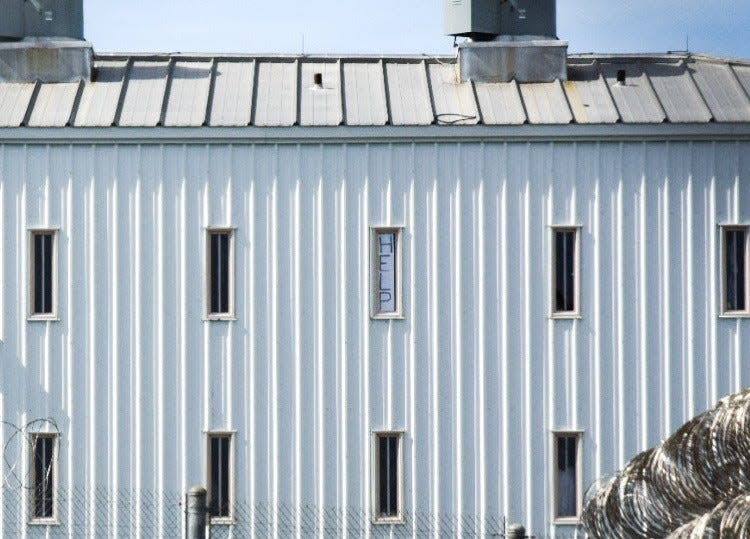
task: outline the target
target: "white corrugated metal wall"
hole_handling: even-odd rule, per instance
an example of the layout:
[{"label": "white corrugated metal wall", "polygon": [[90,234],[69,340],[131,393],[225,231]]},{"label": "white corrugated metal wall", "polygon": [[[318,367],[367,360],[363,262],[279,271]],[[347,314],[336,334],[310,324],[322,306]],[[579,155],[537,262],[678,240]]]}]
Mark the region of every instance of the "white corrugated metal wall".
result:
[{"label": "white corrugated metal wall", "polygon": [[[449,518],[465,518],[480,530],[490,517],[524,523],[535,535],[551,534],[551,429],[584,429],[584,484],[613,471],[721,397],[750,384],[748,320],[719,318],[718,222],[750,222],[750,142],[654,142],[540,143],[133,145],[0,145],[1,419],[19,424],[36,417],[55,417],[62,431],[60,463],[61,521],[81,533],[167,532],[180,494],[205,478],[205,430],[236,430],[236,500],[247,507],[236,530],[259,533],[288,531],[286,512],[268,513],[265,503],[287,508],[296,531],[311,525],[324,535],[331,531],[327,507],[352,512],[370,507],[369,434],[376,428],[405,429],[405,506],[410,527],[426,520],[435,531]],[[404,321],[371,321],[369,317],[368,226],[404,225]],[[236,322],[203,321],[205,226],[236,226]],[[549,225],[582,225],[581,319],[549,319]],[[59,227],[59,322],[27,322],[27,228]],[[4,512],[1,533],[25,528],[26,507]],[[28,456],[11,443],[5,456],[22,470]],[[15,495],[7,485],[0,497]]]}]

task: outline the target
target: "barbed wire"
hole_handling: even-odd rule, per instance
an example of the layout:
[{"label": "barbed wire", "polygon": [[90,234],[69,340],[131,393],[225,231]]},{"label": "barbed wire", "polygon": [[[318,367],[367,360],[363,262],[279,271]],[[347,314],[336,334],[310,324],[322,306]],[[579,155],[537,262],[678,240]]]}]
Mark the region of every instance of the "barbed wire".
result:
[{"label": "barbed wire", "polygon": [[[6,473],[3,474],[2,489],[10,489],[31,490],[35,487],[30,479],[32,472],[30,465],[24,472],[18,473],[19,463],[23,461],[23,450],[27,451],[27,455],[32,453],[36,436],[40,434],[53,435],[59,438],[61,432],[55,418],[48,417],[34,419],[22,425],[18,425],[9,421],[0,420],[0,425],[5,428],[10,429],[11,433],[7,438],[3,446],[3,461]],[[53,462],[51,461],[44,472],[48,480],[52,471]],[[21,445],[21,450],[14,452],[12,446],[17,440]],[[11,479],[16,485],[10,484]]]},{"label": "barbed wire", "polygon": [[688,422],[673,435],[654,448],[637,455],[620,473],[605,481],[600,489],[589,496],[583,514],[583,521],[587,532],[593,539],[617,537],[624,539],[645,537],[679,539],[710,537],[750,537],[750,389],[724,399],[714,408]]}]

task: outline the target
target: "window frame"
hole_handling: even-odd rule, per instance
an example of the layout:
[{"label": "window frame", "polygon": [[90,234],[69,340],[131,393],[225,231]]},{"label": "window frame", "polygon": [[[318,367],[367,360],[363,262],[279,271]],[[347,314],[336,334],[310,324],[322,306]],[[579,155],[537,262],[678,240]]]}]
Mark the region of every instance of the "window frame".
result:
[{"label": "window frame", "polygon": [[[552,457],[550,462],[552,475],[552,504],[551,513],[553,517],[553,523],[556,525],[577,525],[581,523],[583,508],[583,500],[584,496],[583,487],[583,451],[584,431],[572,429],[570,430],[552,430]],[[557,442],[559,438],[573,437],[576,441],[576,517],[562,516],[558,516],[559,490],[559,480],[557,466],[558,457],[557,448]]]},{"label": "window frame", "polygon": [[[719,241],[720,245],[719,250],[720,261],[719,265],[720,277],[720,299],[721,303],[719,318],[746,318],[750,316],[750,224],[742,223],[727,223],[719,225],[720,236]],[[745,307],[743,310],[729,310],[727,307],[728,300],[727,293],[727,279],[728,281],[726,254],[726,233],[730,231],[744,231],[745,235],[744,255],[745,263],[745,281],[744,285]]]},{"label": "window frame", "polygon": [[[33,227],[28,229],[28,254],[27,258],[28,266],[27,270],[28,286],[27,300],[28,304],[27,313],[27,321],[59,321],[58,306],[59,308],[58,293],[59,289],[58,276],[58,256],[59,228],[53,227]],[[52,291],[51,295],[52,307],[51,312],[45,313],[37,313],[34,309],[36,296],[35,281],[35,238],[40,235],[47,235],[52,237],[52,261],[51,274]]]},{"label": "window frame", "polygon": [[[582,225],[574,224],[570,225],[554,225],[550,226],[550,277],[549,281],[550,291],[549,295],[550,307],[550,318],[555,319],[578,319],[582,318],[581,309],[581,282],[580,278],[581,268],[581,239]],[[570,311],[565,311],[557,310],[556,305],[556,273],[557,261],[556,236],[557,232],[573,232],[575,245],[574,250],[574,292],[573,297],[574,309]]]},{"label": "window frame", "polygon": [[[60,434],[56,432],[40,432],[30,433],[32,442],[29,447],[29,470],[32,483],[32,487],[29,491],[28,505],[29,509],[28,524],[34,526],[39,526],[60,525],[59,516],[59,460]],[[36,489],[35,469],[36,461],[36,443],[39,438],[49,439],[53,439],[52,472],[53,487],[52,490],[52,517],[35,517]]]},{"label": "window frame", "polygon": [[[205,298],[205,320],[212,321],[231,321],[236,320],[235,307],[235,255],[236,227],[228,226],[210,226],[205,228]],[[229,236],[228,275],[228,312],[211,312],[211,302],[212,298],[211,285],[212,274],[211,269],[211,236],[217,234],[226,234]]]},{"label": "window frame", "polygon": [[[404,446],[405,430],[380,429],[371,431],[371,516],[372,523],[376,525],[392,525],[405,524],[404,495],[405,476],[404,471]],[[398,441],[397,470],[397,516],[387,516],[381,515],[379,506],[380,498],[379,476],[380,470],[379,445],[380,437],[397,437]]]},{"label": "window frame", "polygon": [[210,502],[211,498],[211,440],[214,438],[225,438],[229,440],[228,486],[229,506],[229,514],[225,516],[216,516],[209,514],[209,519],[211,524],[222,525],[231,525],[235,523],[235,510],[234,506],[235,498],[235,435],[236,431],[206,431],[206,466],[205,470],[207,495],[206,500],[207,506]]},{"label": "window frame", "polygon": [[[390,226],[371,226],[369,242],[369,268],[370,280],[369,289],[370,317],[374,320],[404,320],[403,295],[403,242],[405,226]],[[396,238],[395,280],[396,310],[392,312],[380,312],[377,308],[379,300],[377,296],[377,285],[379,274],[376,264],[378,254],[377,241],[378,235],[383,233],[394,233]]]}]

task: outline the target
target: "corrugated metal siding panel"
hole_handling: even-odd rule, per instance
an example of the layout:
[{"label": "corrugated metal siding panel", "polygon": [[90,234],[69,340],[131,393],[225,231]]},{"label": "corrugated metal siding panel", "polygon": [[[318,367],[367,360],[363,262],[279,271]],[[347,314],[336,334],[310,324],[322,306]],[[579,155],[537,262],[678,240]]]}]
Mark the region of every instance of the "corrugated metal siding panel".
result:
[{"label": "corrugated metal siding panel", "polygon": [[35,83],[0,83],[0,127],[17,127],[21,125],[26,115],[35,86]]},{"label": "corrugated metal siding panel", "polygon": [[63,127],[69,122],[73,108],[76,96],[80,87],[79,83],[52,83],[48,84],[41,84],[32,112],[29,119],[28,125],[35,127]]},{"label": "corrugated metal siding panel", "polygon": [[[662,108],[643,68],[640,64],[608,64],[602,67],[602,72],[607,82],[623,122],[630,123],[662,123],[667,117]],[[617,83],[617,70],[624,70],[626,74],[626,84]]]},{"label": "corrugated metal siding panel", "polygon": [[563,86],[576,122],[583,124],[615,123],[620,118],[606,84],[597,67],[593,65],[571,65],[568,70],[569,80],[564,82]]},{"label": "corrugated metal siding panel", "polygon": [[[249,145],[0,145],[0,257],[1,419],[19,425],[38,417],[54,417],[62,429],[59,484],[75,509],[59,528],[64,535],[179,536],[184,515],[178,504],[188,486],[205,482],[205,429],[236,430],[236,536],[347,535],[336,515],[354,514],[348,535],[378,534],[369,524],[370,491],[369,434],[376,428],[405,429],[404,476],[406,524],[398,532],[421,536],[425,526],[437,526],[434,536],[476,535],[473,516],[484,514],[523,522],[536,537],[570,533],[551,525],[552,429],[583,429],[583,485],[608,474],[725,395],[750,385],[750,320],[719,319],[719,222],[746,222],[750,216],[750,143],[484,143],[457,144]],[[370,321],[368,228],[376,224],[404,225],[404,321]],[[59,226],[60,322],[26,323],[27,231],[30,225]],[[236,225],[236,322],[203,322],[205,225]],[[581,226],[581,320],[549,319],[549,225],[574,223]],[[5,448],[4,457],[19,466],[27,449],[21,441]],[[27,527],[3,510],[5,536]]]},{"label": "corrugated metal siding panel", "polygon": [[113,126],[126,72],[127,60],[121,61],[97,61],[94,65],[96,77],[95,81],[85,84],[74,120],[74,126],[99,127]]},{"label": "corrugated metal siding panel", "polygon": [[256,108],[254,119],[254,124],[260,126],[290,126],[295,124],[297,120],[298,76],[297,78],[298,62],[261,62],[259,66]]},{"label": "corrugated metal siding panel", "polygon": [[345,121],[347,125],[365,125],[382,126],[388,122],[388,113],[386,99],[383,62],[372,63],[368,62],[345,62],[343,67],[344,79],[344,90],[346,110],[346,116]]},{"label": "corrugated metal siding panel", "polygon": [[520,89],[530,124],[566,124],[572,121],[573,117],[560,82],[556,81],[549,83],[519,84]]},{"label": "corrugated metal siding panel", "polygon": [[518,125],[526,122],[526,115],[518,86],[516,82],[506,83],[476,83],[475,88],[483,123],[489,125]]},{"label": "corrugated metal siding panel", "polygon": [[705,62],[695,62],[689,64],[693,77],[716,121],[721,122],[745,122],[750,121],[750,101],[740,85],[737,79],[729,66],[725,64],[717,64]]},{"label": "corrugated metal siding panel", "polygon": [[430,64],[428,68],[435,111],[438,124],[459,125],[471,125],[479,123],[479,115],[473,89],[471,83],[460,83],[456,64]]},{"label": "corrugated metal siding panel", "polygon": [[212,62],[177,61],[174,66],[172,74],[164,125],[169,126],[200,126],[205,124],[211,79]]},{"label": "corrugated metal siding panel", "polygon": [[[340,125],[343,120],[343,115],[341,95],[341,63],[303,62],[301,68],[300,124],[314,126],[333,126]],[[316,88],[314,84],[314,76],[317,72],[322,76],[322,88]]]},{"label": "corrugated metal siding panel", "polygon": [[248,126],[251,121],[255,68],[255,62],[217,62],[213,98],[211,106],[209,125],[214,126]]},{"label": "corrugated metal siding panel", "polygon": [[128,77],[126,92],[122,109],[118,123],[121,126],[133,126],[152,127],[157,125],[161,119],[162,108],[164,101],[169,69],[169,61],[139,61],[134,61]]},{"label": "corrugated metal siding panel", "polygon": [[389,102],[391,114],[391,122],[395,125],[431,125],[435,120],[431,102],[431,98],[427,78],[425,63],[398,63],[386,62],[386,69]]},{"label": "corrugated metal siding panel", "polygon": [[709,122],[712,117],[710,112],[698,90],[684,63],[675,64],[651,63],[645,65],[645,70],[670,122],[677,123],[687,123],[691,122],[704,123]]}]

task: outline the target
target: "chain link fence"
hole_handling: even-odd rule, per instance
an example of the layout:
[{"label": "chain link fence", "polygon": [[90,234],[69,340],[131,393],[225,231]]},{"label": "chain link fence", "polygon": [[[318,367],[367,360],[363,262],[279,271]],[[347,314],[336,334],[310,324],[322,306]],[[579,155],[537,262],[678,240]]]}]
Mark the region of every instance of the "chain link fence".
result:
[{"label": "chain link fence", "polygon": [[304,506],[300,508],[285,505],[271,506],[267,504],[235,504],[234,509],[234,522],[233,526],[215,525],[210,526],[210,538],[215,539],[233,536],[249,537],[293,537],[334,537],[343,536],[360,537],[369,534],[370,537],[472,537],[481,538],[504,537],[505,522],[503,518],[489,517],[483,518],[464,516],[460,518],[445,516],[436,517],[426,513],[406,514],[403,523],[395,524],[372,524],[370,512],[355,508],[345,510],[330,508],[323,509],[313,506]]},{"label": "chain link fence", "polygon": [[[88,489],[83,487],[68,489],[63,486],[57,493],[55,523],[34,524],[30,519],[30,491],[23,489],[2,489],[0,493],[2,508],[2,520],[0,524],[0,537],[142,537],[183,537],[186,517],[184,495],[176,493],[162,494],[147,490],[114,492],[105,488]],[[209,526],[209,537],[216,539],[234,537],[364,537],[451,537],[482,538],[505,537],[505,520],[501,517],[489,516],[483,519],[464,515],[460,518],[443,515],[439,517],[426,513],[406,514],[402,524],[372,524],[370,512],[357,508],[341,509],[304,506],[234,503],[232,524],[213,524]]]}]

